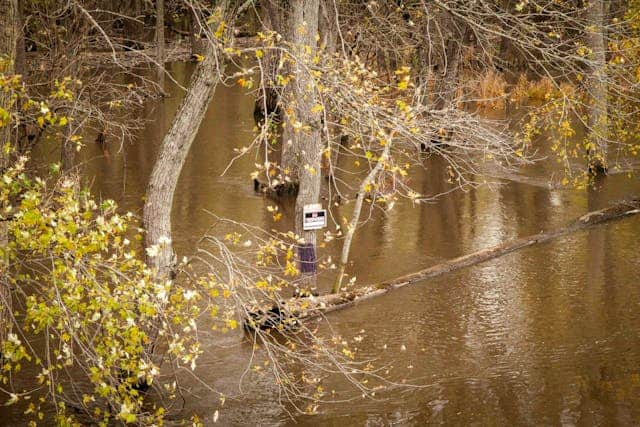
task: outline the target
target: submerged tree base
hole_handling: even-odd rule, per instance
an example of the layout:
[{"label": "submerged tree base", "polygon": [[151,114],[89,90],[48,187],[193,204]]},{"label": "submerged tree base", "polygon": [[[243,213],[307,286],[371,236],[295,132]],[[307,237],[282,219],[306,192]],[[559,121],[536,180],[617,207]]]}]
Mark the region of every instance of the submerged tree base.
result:
[{"label": "submerged tree base", "polygon": [[246,332],[251,333],[257,330],[273,330],[271,329],[288,330],[295,329],[299,324],[297,318],[285,307],[286,303],[281,306],[275,305],[267,309],[262,309],[258,308],[248,312],[248,316],[245,320],[243,325]]},{"label": "submerged tree base", "polygon": [[298,193],[299,189],[299,184],[296,182],[289,182],[279,183],[275,185],[270,185],[266,183],[261,182],[257,179],[253,180],[254,187],[254,191],[265,194],[272,197],[296,197]]},{"label": "submerged tree base", "polygon": [[590,175],[594,177],[603,177],[607,175],[608,173],[608,169],[606,165],[602,160],[598,159],[590,162],[588,166],[588,170]]}]

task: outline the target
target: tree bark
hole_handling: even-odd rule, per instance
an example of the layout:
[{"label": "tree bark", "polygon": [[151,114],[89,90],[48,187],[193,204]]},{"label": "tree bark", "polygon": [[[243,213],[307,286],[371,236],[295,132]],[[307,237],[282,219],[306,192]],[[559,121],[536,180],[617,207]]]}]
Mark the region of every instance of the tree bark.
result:
[{"label": "tree bark", "polygon": [[318,203],[320,194],[321,174],[321,154],[322,150],[320,114],[313,109],[316,103],[317,95],[312,76],[304,65],[310,64],[317,51],[317,41],[319,10],[319,0],[292,0],[289,26],[291,46],[298,58],[293,65],[293,79],[286,88],[288,96],[285,100],[287,104],[286,123],[283,144],[283,166],[285,162],[285,156],[290,153],[289,167],[294,170],[293,176],[299,183],[299,189],[296,199],[294,232],[304,240],[299,247],[299,257],[300,269],[303,273],[305,282],[311,276],[315,275],[316,251],[316,231],[303,231],[303,209],[305,205]]},{"label": "tree bark", "polygon": [[350,249],[353,237],[355,233],[361,213],[363,203],[366,196],[366,190],[367,186],[374,182],[374,181],[388,160],[390,149],[392,143],[390,140],[385,147],[382,155],[374,167],[363,181],[360,186],[357,196],[351,221],[348,227],[342,250],[339,269],[337,277],[332,289],[332,293],[338,293],[341,289],[345,271],[348,262]]},{"label": "tree bark", "polygon": [[[640,214],[640,198],[635,198],[629,201],[621,201],[607,208],[587,213],[568,225],[560,229],[516,239],[445,262],[414,273],[402,276],[379,284],[366,286],[355,290],[342,292],[309,299],[291,298],[282,304],[279,311],[286,313],[285,317],[293,316],[299,320],[314,318],[330,312],[349,307],[361,301],[383,295],[393,290],[409,285],[418,283],[430,278],[436,277],[503,256],[523,248],[550,241],[554,239],[610,221],[634,215]],[[264,319],[254,317],[250,320],[262,328]],[[249,313],[267,313],[269,309],[250,309]]]},{"label": "tree bark", "polygon": [[61,155],[62,171],[66,173],[74,170],[76,163],[76,156],[77,154],[76,145],[68,139],[71,133],[71,132],[67,130],[67,138],[63,141],[61,151]]},{"label": "tree bark", "polygon": [[157,256],[147,256],[147,264],[157,271],[158,277],[170,277],[175,263],[175,255],[171,242],[165,240],[171,238],[171,212],[176,185],[189,150],[213,96],[225,65],[218,64],[215,49],[211,43],[207,43],[205,59],[199,63],[193,73],[188,92],[179,108],[168,132],[164,138],[147,187],[147,196],[143,211],[143,219],[146,232],[146,248],[158,247]]},{"label": "tree bark", "polygon": [[[69,121],[64,132],[65,136],[61,148],[61,157],[62,171],[65,173],[74,174],[74,179],[78,178],[77,171],[77,145],[70,139],[78,129],[73,129],[73,121]],[[79,75],[79,62],[71,59],[65,74],[69,76],[75,76]],[[73,46],[61,42],[60,47],[61,51],[65,57],[73,57],[75,51]],[[75,111],[74,107],[64,107],[60,112],[69,117],[73,115]],[[76,12],[75,7],[69,20],[73,23],[82,22]]]},{"label": "tree bark", "polygon": [[451,13],[447,11],[443,11],[439,20],[439,31],[438,44],[443,48],[436,62],[439,79],[436,85],[435,92],[435,110],[441,110],[451,108],[456,94],[463,44],[467,33],[459,28],[459,24],[455,22]]},{"label": "tree bark", "polygon": [[[320,4],[319,31],[320,40],[319,41],[324,57],[331,61],[337,49],[337,44],[339,29],[339,24],[334,2],[334,0],[322,0]],[[330,125],[323,130],[327,135],[327,146],[330,154],[322,159],[323,165],[323,169],[328,179],[333,180],[335,177],[335,172],[338,160],[341,145],[340,141],[342,137],[338,132],[338,127],[335,125]]]},{"label": "tree bark", "polygon": [[[254,118],[259,122],[270,116],[279,114],[278,108],[279,100],[278,86],[276,82],[276,77],[278,73],[278,67],[281,56],[281,51],[274,49],[268,49],[265,53],[262,61],[263,67],[263,81],[262,86],[258,92],[255,103]],[[287,11],[288,7],[285,2],[279,2],[275,0],[265,0],[261,2],[261,19],[266,30],[275,32],[285,37],[287,32],[285,26],[288,15]]]},{"label": "tree bark", "polygon": [[192,57],[200,54],[200,30],[198,27],[195,12],[193,9],[189,8],[186,13],[186,17],[188,26],[190,47]]},{"label": "tree bark", "polygon": [[587,143],[588,166],[589,172],[593,175],[605,175],[607,171],[607,163],[606,159],[607,153],[608,127],[608,96],[606,62],[606,49],[604,19],[604,0],[591,0],[588,9],[588,20],[590,24],[587,36],[589,46],[592,52],[589,87],[591,98],[589,117],[589,129],[590,133]]},{"label": "tree bark", "polygon": [[23,9],[24,11],[23,4],[24,0],[17,0],[17,6],[15,22],[16,28],[16,43],[15,66],[15,70],[16,74],[20,74],[25,82],[27,77],[27,72],[25,56],[24,22]]},{"label": "tree bark", "polygon": [[324,51],[325,55],[331,56],[336,52],[338,32],[338,22],[335,9],[334,0],[322,0],[320,6],[319,28],[320,44]]},{"label": "tree bark", "polygon": [[[1,58],[4,66],[0,66],[0,73],[11,75],[15,73],[16,48],[18,36],[18,25],[16,25],[18,16],[18,0],[0,0],[0,54],[7,57]],[[8,257],[8,231],[7,222],[4,218],[0,218],[0,267],[0,343],[4,342],[11,329],[11,320],[12,300],[8,278],[8,271],[9,266]],[[13,108],[9,93],[0,90],[0,107],[9,113]],[[11,141],[11,125],[0,126],[0,147]],[[7,154],[0,150],[0,171],[4,171],[9,166],[10,160]]]},{"label": "tree bark", "polygon": [[[435,25],[427,25],[422,33],[421,48],[417,50],[419,57],[417,61],[421,69],[418,76],[419,92],[419,100],[423,105],[430,106],[435,111],[443,112],[456,108],[455,101],[457,91],[460,86],[460,70],[463,52],[463,48],[469,33],[469,27],[464,23],[458,22],[449,11],[443,9],[435,19]],[[435,127],[432,142],[437,143],[442,140],[443,136]],[[422,150],[429,148],[423,146]]]},{"label": "tree bark", "polygon": [[157,56],[156,60],[158,65],[157,72],[157,81],[161,94],[164,94],[165,78],[165,70],[164,66],[165,54],[165,31],[164,17],[165,11],[164,4],[164,0],[157,0],[156,7],[156,42]]}]

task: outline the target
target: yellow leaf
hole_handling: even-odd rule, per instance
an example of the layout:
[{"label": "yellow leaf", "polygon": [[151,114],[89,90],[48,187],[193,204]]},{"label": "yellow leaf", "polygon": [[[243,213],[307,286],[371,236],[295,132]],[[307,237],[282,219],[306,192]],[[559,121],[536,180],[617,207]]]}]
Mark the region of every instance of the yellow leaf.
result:
[{"label": "yellow leaf", "polygon": [[218,26],[216,31],[214,35],[215,35],[216,38],[221,38],[223,35],[226,28],[226,26],[225,22],[221,22]]},{"label": "yellow leaf", "polygon": [[3,127],[9,124],[10,120],[10,116],[9,112],[1,107],[0,108],[0,127]]}]

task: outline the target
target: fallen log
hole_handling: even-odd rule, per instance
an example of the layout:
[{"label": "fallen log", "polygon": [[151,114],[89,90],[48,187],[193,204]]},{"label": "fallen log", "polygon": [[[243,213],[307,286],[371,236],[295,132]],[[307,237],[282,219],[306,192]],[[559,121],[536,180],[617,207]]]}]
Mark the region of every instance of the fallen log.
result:
[{"label": "fallen log", "polygon": [[[563,228],[519,238],[438,264],[429,268],[377,284],[362,287],[355,289],[317,297],[299,298],[290,298],[281,304],[279,310],[287,312],[287,318],[294,317],[299,321],[320,316],[327,313],[348,307],[365,300],[382,295],[399,288],[452,272],[509,254],[520,249],[549,241],[568,234],[589,228],[602,223],[640,213],[640,198],[635,198],[627,201],[622,201],[603,209],[587,213]],[[261,324],[261,316],[254,316],[249,321],[252,328],[258,326],[263,330],[270,327]],[[249,310],[250,313],[266,312],[270,309]]]}]

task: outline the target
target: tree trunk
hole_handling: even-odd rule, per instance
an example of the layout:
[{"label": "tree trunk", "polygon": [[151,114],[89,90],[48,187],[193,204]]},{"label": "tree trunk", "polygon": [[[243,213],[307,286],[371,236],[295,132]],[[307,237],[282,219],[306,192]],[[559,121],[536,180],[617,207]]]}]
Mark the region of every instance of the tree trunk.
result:
[{"label": "tree trunk", "polygon": [[436,63],[438,79],[435,90],[435,104],[434,106],[436,110],[443,110],[451,108],[456,94],[463,44],[466,37],[466,33],[458,27],[459,24],[455,22],[449,11],[443,11],[439,21],[440,32],[439,44],[443,49]]},{"label": "tree trunk", "polygon": [[157,0],[156,7],[156,53],[157,57],[156,59],[158,67],[157,70],[157,81],[161,94],[164,94],[165,78],[165,70],[164,66],[165,54],[165,36],[164,13],[165,15],[164,6],[164,0]]},{"label": "tree trunk", "polygon": [[605,175],[607,171],[607,164],[606,160],[608,132],[608,92],[607,85],[605,29],[604,24],[604,0],[591,0],[588,9],[588,21],[590,25],[587,36],[589,46],[592,52],[589,88],[591,97],[591,102],[589,116],[589,128],[590,133],[587,143],[588,164],[589,172],[594,175]]},{"label": "tree trunk", "polygon": [[137,50],[142,48],[142,41],[144,30],[144,24],[140,21],[143,19],[141,11],[141,0],[129,0],[126,6],[128,16],[124,20],[124,29],[123,42],[122,42],[126,49]]},{"label": "tree trunk", "polygon": [[303,231],[303,209],[305,205],[318,203],[320,194],[321,174],[321,154],[322,150],[320,114],[312,109],[316,103],[317,95],[313,79],[305,68],[304,63],[310,64],[317,51],[317,41],[319,10],[319,0],[292,0],[289,26],[291,46],[297,56],[292,72],[294,77],[287,87],[285,137],[283,141],[283,165],[285,165],[285,156],[289,155],[288,164],[294,171],[293,177],[300,183],[295,206],[295,233],[303,238],[298,251],[301,272],[308,277],[315,274],[316,266],[316,231]]},{"label": "tree trunk", "polygon": [[[7,220],[0,218],[0,305],[0,349],[8,334],[12,328],[12,323],[11,319],[12,315],[12,298],[10,286],[8,279],[9,258],[8,247],[8,237]],[[0,352],[0,357],[3,355]]]},{"label": "tree trunk", "polygon": [[[77,162],[76,161],[78,152],[76,143],[71,140],[71,138],[78,129],[77,126],[74,130],[74,121],[70,121],[64,130],[64,140],[62,141],[61,152],[61,156],[62,172],[74,175],[74,179],[78,178]],[[71,61],[66,72],[67,75],[72,76],[79,76],[78,61]],[[76,111],[73,107],[63,107],[60,112],[68,117],[73,116]],[[70,57],[75,53],[63,43],[61,43],[61,49],[65,56]],[[71,17],[72,22],[79,22],[80,18],[75,14]],[[77,121],[82,122],[82,120]]]},{"label": "tree trunk", "polygon": [[387,162],[392,142],[390,140],[386,145],[383,153],[373,169],[369,173],[365,179],[361,184],[358,192],[351,221],[348,227],[342,250],[339,269],[336,281],[332,289],[332,293],[336,293],[340,291],[348,261],[350,249],[353,237],[358,224],[361,213],[363,203],[366,196],[366,189],[368,185],[372,184]]},{"label": "tree trunk", "polygon": [[[511,37],[511,29],[504,18],[500,22],[502,35],[500,37],[500,42],[495,60],[498,60],[498,70],[504,73],[516,73],[527,69],[527,58],[524,52],[521,51],[521,47],[516,44]],[[503,0],[498,13],[502,15],[510,16],[512,12],[515,8],[519,0]]]},{"label": "tree trunk", "polygon": [[224,66],[218,63],[214,46],[209,41],[205,54],[205,59],[199,63],[193,73],[188,92],[179,108],[168,132],[164,138],[152,172],[146,195],[147,196],[143,211],[143,219],[146,232],[146,248],[158,247],[157,256],[147,256],[148,265],[156,270],[159,277],[170,277],[175,263],[175,254],[170,241],[171,235],[171,213],[175,188],[187,155],[212,98]]},{"label": "tree trunk", "polygon": [[69,139],[71,132],[67,129],[67,138],[63,141],[62,146],[61,156],[62,170],[64,172],[71,172],[75,168],[76,162],[76,156],[77,152],[75,143],[74,143]]},{"label": "tree trunk", "polygon": [[[16,47],[18,36],[18,24],[18,0],[0,0],[0,55],[6,55],[6,58],[1,58],[4,66],[0,66],[0,73],[11,76],[15,71]],[[0,337],[0,343],[4,342],[11,329],[11,315],[12,299],[8,280],[8,238],[7,221],[0,217]],[[0,90],[0,107],[9,113],[13,108],[9,93]],[[11,125],[0,126],[0,145],[3,145],[11,141]],[[9,166],[10,160],[6,153],[0,151],[0,171],[4,171]]]},{"label": "tree trunk", "polygon": [[15,21],[16,27],[16,43],[15,66],[15,73],[21,75],[24,82],[27,76],[27,72],[25,56],[24,22],[23,9],[23,4],[24,0],[17,0],[17,8]]},{"label": "tree trunk", "polygon": [[[337,42],[339,30],[338,26],[339,24],[335,8],[334,0],[322,0],[320,6],[319,30],[320,42],[320,47],[323,51],[323,56],[330,61],[332,61],[337,48]],[[329,150],[329,155],[323,158],[323,169],[327,177],[332,181],[335,177],[335,171],[341,146],[340,140],[343,137],[339,134],[337,125],[330,125],[323,130],[327,135],[327,147]]]},{"label": "tree trunk", "polygon": [[189,33],[189,39],[192,58],[193,56],[201,54],[200,49],[200,41],[199,30],[195,13],[190,7],[186,13],[187,25]]},{"label": "tree trunk", "polygon": [[[223,73],[225,66],[220,56],[214,40],[207,40],[203,61],[199,62],[192,75],[187,93],[176,113],[170,128],[163,140],[152,171],[146,194],[146,199],[143,209],[143,224],[146,230],[145,244],[147,252],[146,263],[155,273],[157,280],[164,280],[175,275],[176,258],[171,239],[172,234],[171,215],[175,190],[183,165]],[[146,353],[153,359],[157,359],[156,347],[158,335],[157,327],[148,331],[149,341]],[[218,5],[223,17],[229,13],[230,0]],[[231,29],[232,13],[226,21]]]},{"label": "tree trunk", "polygon": [[[274,49],[268,49],[264,54],[262,62],[263,72],[263,80],[255,101],[254,116],[257,123],[272,115],[279,115],[278,106],[279,100],[278,87],[276,77],[278,73],[278,67],[281,56],[281,51]],[[286,30],[285,25],[288,14],[287,4],[273,0],[265,0],[261,2],[261,12],[263,25],[266,30],[275,32],[285,37]]]},{"label": "tree trunk", "polygon": [[325,55],[331,56],[336,52],[338,32],[338,22],[335,9],[334,0],[322,0],[320,7],[319,29],[320,45],[324,50]]}]

